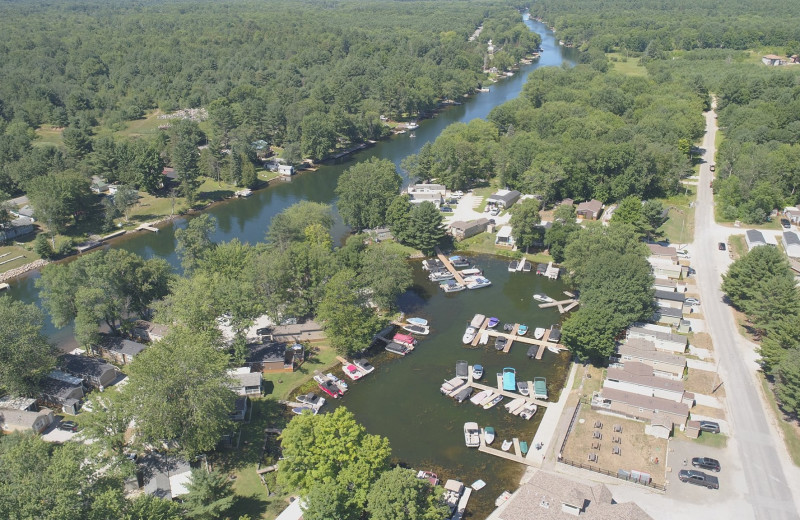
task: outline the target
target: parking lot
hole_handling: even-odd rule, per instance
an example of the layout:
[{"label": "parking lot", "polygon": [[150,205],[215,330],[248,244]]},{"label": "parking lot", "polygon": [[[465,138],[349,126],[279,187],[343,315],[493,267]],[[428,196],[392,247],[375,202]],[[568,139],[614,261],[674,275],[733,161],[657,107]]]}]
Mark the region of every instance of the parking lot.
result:
[{"label": "parking lot", "polygon": [[62,443],[73,439],[77,434],[76,432],[59,430],[58,425],[63,421],[69,420],[57,415],[54,421],[41,435],[42,439],[48,442]]},{"label": "parking lot", "polygon": [[[711,500],[717,501],[733,499],[735,497],[743,497],[746,486],[741,466],[735,458],[735,450],[731,449],[730,443],[726,448],[716,448],[703,445],[696,441],[679,439],[671,439],[669,443],[669,453],[668,464],[672,471],[667,473],[668,484],[666,496],[686,502],[697,504],[707,504]],[[719,479],[719,490],[710,490],[706,488],[688,483],[681,482],[678,478],[679,471],[685,469],[694,469],[715,476]],[[721,469],[719,473],[692,467],[691,459],[695,457],[708,457],[716,459],[720,462]]]}]

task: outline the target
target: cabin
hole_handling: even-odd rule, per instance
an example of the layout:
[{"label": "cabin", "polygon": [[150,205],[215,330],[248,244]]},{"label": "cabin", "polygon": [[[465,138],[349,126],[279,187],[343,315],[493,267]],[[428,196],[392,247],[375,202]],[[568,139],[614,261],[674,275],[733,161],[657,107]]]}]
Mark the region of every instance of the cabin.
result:
[{"label": "cabin", "polygon": [[654,294],[654,299],[657,306],[662,307],[666,307],[678,309],[682,309],[684,306],[686,298],[684,293],[673,292],[656,290]]},{"label": "cabin", "polygon": [[0,428],[4,432],[8,433],[13,432],[31,432],[39,434],[43,432],[54,420],[54,415],[53,411],[47,408],[43,408],[38,411],[19,410],[15,409],[0,408]]},{"label": "cabin", "polygon": [[635,362],[645,364],[651,367],[653,375],[675,380],[682,380],[686,367],[686,359],[682,356],[657,350],[654,343],[646,340],[633,338],[628,340],[624,343],[618,345],[616,354],[611,356],[611,361],[623,365],[628,362]]},{"label": "cabin", "polygon": [[781,241],[785,251],[786,255],[792,258],[800,258],[800,238],[796,232],[790,231],[784,231],[782,235]]},{"label": "cabin", "polygon": [[685,403],[631,392],[608,387],[603,387],[600,392],[592,397],[591,406],[594,410],[611,412],[639,420],[651,421],[656,415],[660,414],[672,421],[673,425],[684,425],[689,415],[689,406]]},{"label": "cabin", "polygon": [[479,219],[468,221],[456,221],[451,224],[449,230],[451,235],[458,240],[463,240],[484,232],[486,231],[489,224],[488,218],[480,218]]},{"label": "cabin", "polygon": [[652,342],[657,350],[679,354],[685,352],[687,344],[687,337],[681,335],[646,327],[632,326],[627,331],[625,336],[629,339],[642,339]]},{"label": "cabin", "polygon": [[278,342],[264,342],[247,345],[249,352],[245,359],[251,369],[266,373],[275,372],[291,372],[296,369],[303,355],[303,347],[299,345],[288,346],[284,343]]},{"label": "cabin", "polygon": [[138,354],[148,347],[141,343],[119,337],[107,336],[98,347],[103,357],[111,361],[120,365],[125,365],[130,363]]},{"label": "cabin", "polygon": [[769,54],[762,57],[761,61],[766,65],[771,66],[781,66],[787,64],[787,60],[783,57],[772,54]]},{"label": "cabin", "polygon": [[748,249],[749,252],[754,248],[759,246],[763,246],[767,245],[767,243],[762,232],[758,230],[746,230],[745,234],[745,238]]},{"label": "cabin", "polygon": [[437,207],[441,205],[446,195],[447,189],[444,185],[438,184],[432,184],[420,183],[408,187],[407,192],[409,200],[412,204],[418,204],[422,202],[427,201],[434,203]]},{"label": "cabin", "polygon": [[653,318],[655,322],[676,327],[680,326],[683,319],[683,313],[682,309],[670,307],[658,307],[655,312]]},{"label": "cabin", "polygon": [[290,177],[295,174],[295,170],[293,166],[284,164],[278,164],[277,170],[280,176],[285,177]]},{"label": "cabin", "polygon": [[795,224],[800,224],[800,210],[796,207],[785,207],[783,213],[784,217],[785,217],[791,222]]},{"label": "cabin", "polygon": [[586,220],[596,220],[598,219],[603,208],[603,203],[593,198],[592,200],[580,203],[577,207],[576,212],[577,217]]},{"label": "cabin", "polygon": [[191,479],[191,467],[188,462],[175,456],[152,452],[141,458],[137,466],[137,482],[146,494],[165,500],[172,500],[189,492],[187,486]]},{"label": "cabin", "polygon": [[252,372],[250,367],[241,367],[226,371],[233,381],[231,388],[237,395],[242,396],[252,395],[259,396],[262,394],[262,382],[263,378],[261,372]]},{"label": "cabin", "polygon": [[118,376],[118,370],[112,365],[95,358],[82,355],[65,354],[59,358],[59,363],[63,371],[76,377],[80,378],[90,385],[102,389],[112,384]]},{"label": "cabin", "polygon": [[495,193],[487,198],[487,204],[491,204],[504,209],[508,209],[521,198],[521,193],[516,190],[499,190]]},{"label": "cabin", "polygon": [[142,341],[151,342],[161,341],[168,333],[170,329],[167,325],[158,324],[143,320],[137,320],[134,325],[132,332],[134,336]]},{"label": "cabin", "polygon": [[27,217],[21,216],[12,220],[7,224],[0,226],[0,242],[9,241],[33,232],[34,230],[34,219]]},{"label": "cabin", "polygon": [[91,178],[91,182],[90,189],[93,193],[98,195],[108,193],[109,189],[109,185],[106,179],[104,179],[94,174]]},{"label": "cabin", "polygon": [[24,411],[37,411],[37,400],[34,398],[7,396],[0,397],[0,409],[4,409]]},{"label": "cabin", "polygon": [[41,384],[41,397],[45,402],[69,408],[76,406],[77,402],[85,396],[85,392],[84,383],[82,379],[58,370],[52,370]]},{"label": "cabin", "polygon": [[654,376],[653,367],[647,364],[631,360],[621,366],[610,366],[607,370],[606,378],[603,383],[603,388],[611,388],[653,397],[679,402],[684,402],[690,406],[694,400],[694,394],[685,391],[683,381]]},{"label": "cabin", "polygon": [[512,234],[512,226],[503,226],[498,230],[495,241],[495,245],[509,247],[513,248],[515,244],[515,240]]}]

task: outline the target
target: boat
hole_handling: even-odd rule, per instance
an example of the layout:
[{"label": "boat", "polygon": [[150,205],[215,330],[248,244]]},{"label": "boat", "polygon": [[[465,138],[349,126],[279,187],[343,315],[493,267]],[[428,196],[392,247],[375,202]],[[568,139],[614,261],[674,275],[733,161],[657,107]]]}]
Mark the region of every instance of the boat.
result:
[{"label": "boat", "polygon": [[440,390],[442,394],[449,394],[452,392],[457,390],[465,385],[465,382],[462,378],[457,377],[446,381],[441,385]]},{"label": "boat", "polygon": [[514,325],[513,323],[505,323],[503,327],[504,332],[509,332],[513,331]]},{"label": "boat", "polygon": [[521,411],[518,416],[526,420],[530,420],[534,416],[538,409],[538,406],[534,403],[529,403],[524,406],[522,411]]},{"label": "boat", "polygon": [[428,326],[428,320],[423,318],[416,317],[406,318],[406,322],[412,324],[422,326]]},{"label": "boat", "polygon": [[500,506],[504,503],[509,500],[512,495],[509,491],[506,490],[497,498],[495,502],[495,506],[498,507]]},{"label": "boat", "polygon": [[548,345],[547,348],[547,350],[555,354],[559,354],[560,352],[560,351],[557,347],[552,345]]},{"label": "boat", "polygon": [[451,256],[449,259],[454,268],[467,268],[470,266],[470,262],[466,258],[459,256]]},{"label": "boat", "polygon": [[463,285],[459,284],[453,280],[447,280],[446,283],[440,284],[440,288],[447,293],[463,291],[466,287]]},{"label": "boat", "polygon": [[410,349],[407,347],[394,342],[391,342],[386,345],[385,350],[392,353],[404,356],[410,352]]},{"label": "boat", "polygon": [[485,487],[486,483],[482,480],[478,479],[473,483],[469,486],[473,488],[473,490],[477,491]]},{"label": "boat", "polygon": [[415,138],[416,136],[417,135],[413,132],[412,131],[409,135],[409,138]]},{"label": "boat", "polygon": [[438,485],[439,481],[438,477],[435,473],[428,471],[418,471],[417,478],[422,480],[426,480],[433,486]]},{"label": "boat", "polygon": [[485,316],[481,314],[475,314],[470,323],[470,326],[477,329],[480,328],[483,324],[485,320]]},{"label": "boat", "polygon": [[476,268],[468,268],[470,269],[466,269],[459,271],[460,274],[465,277],[475,276],[479,276],[482,275],[482,271],[480,269]]},{"label": "boat", "polygon": [[516,272],[517,270],[518,265],[518,261],[516,260],[511,260],[508,265],[508,271],[511,272]]},{"label": "boat", "polygon": [[546,329],[542,327],[536,327],[534,331],[534,338],[538,340],[541,339],[544,335],[546,331]]},{"label": "boat", "polygon": [[480,446],[480,437],[478,424],[475,422],[466,422],[464,425],[464,431],[465,443],[467,447],[476,447]]},{"label": "boat", "polygon": [[310,412],[314,415],[318,414],[318,410],[314,408],[306,406],[303,406],[299,407],[294,407],[291,411],[296,414],[299,415],[306,411]]},{"label": "boat", "polygon": [[534,359],[538,353],[539,346],[535,345],[533,345],[529,347],[529,348],[526,355],[531,359]]},{"label": "boat", "polygon": [[520,444],[520,450],[523,455],[527,454],[528,450],[528,446],[527,442],[523,441],[520,441],[519,446]]},{"label": "boat", "polygon": [[429,326],[424,326],[413,324],[407,324],[402,326],[403,329],[414,334],[423,335],[429,335]]},{"label": "boat", "polygon": [[524,336],[528,331],[528,326],[523,324],[521,324],[518,329],[517,334],[521,336]]},{"label": "boat", "polygon": [[500,321],[498,318],[494,317],[490,317],[488,322],[487,327],[491,329],[496,327],[499,323]]},{"label": "boat", "polygon": [[446,270],[439,270],[431,272],[429,276],[429,280],[434,282],[439,281],[449,280],[454,278],[454,275],[450,272]]},{"label": "boat", "polygon": [[548,399],[548,396],[546,382],[546,378],[538,377],[534,379],[534,389],[533,398]]},{"label": "boat", "polygon": [[310,393],[296,397],[297,402],[318,409],[322,407],[326,401],[325,398],[320,397],[313,393]]},{"label": "boat", "polygon": [[499,351],[501,351],[505,349],[509,340],[506,337],[502,336],[498,336],[495,340],[495,349]]},{"label": "boat", "polygon": [[488,426],[484,428],[484,438],[487,445],[492,443],[495,438],[495,430],[492,426]]},{"label": "boat", "polygon": [[517,390],[521,395],[525,396],[529,396],[529,387],[528,382],[524,381],[520,381],[516,383],[517,389]]},{"label": "boat", "polygon": [[454,513],[464,489],[463,483],[456,480],[448,479],[444,486],[445,491],[444,496],[444,502],[450,509],[450,514]]},{"label": "boat", "polygon": [[464,379],[468,378],[469,371],[468,366],[469,368],[467,361],[461,360],[456,361],[456,376]]},{"label": "boat", "polygon": [[409,130],[414,130],[420,127],[419,126],[416,121],[412,121],[406,124],[406,128]]},{"label": "boat", "polygon": [[532,265],[530,261],[525,260],[523,266],[523,272],[530,272],[532,269]]},{"label": "boat", "polygon": [[493,393],[491,390],[484,390],[474,395],[470,399],[471,402],[476,405],[479,405]]},{"label": "boat", "polygon": [[435,271],[439,270],[444,269],[444,264],[437,257],[432,259],[427,259],[423,261],[423,269],[429,271]]},{"label": "boat", "polygon": [[343,367],[344,374],[355,381],[359,379],[364,376],[357,367],[353,364],[348,364]]},{"label": "boat", "polygon": [[521,397],[512,400],[508,403],[504,405],[507,411],[512,412],[513,412],[520,407],[525,403],[525,399]]},{"label": "boat", "polygon": [[561,332],[560,325],[556,324],[551,326],[549,335],[547,341],[557,343],[560,341],[561,336]]},{"label": "boat", "polygon": [[491,281],[486,278],[481,277],[477,277],[474,281],[467,283],[467,289],[477,289],[487,287],[491,285]]},{"label": "boat", "polygon": [[398,333],[393,336],[393,341],[409,348],[413,348],[417,343],[416,339],[412,336],[400,333]]},{"label": "boat", "polygon": [[472,387],[466,386],[468,387],[464,388],[457,393],[454,397],[455,400],[459,403],[463,402],[465,400],[470,397],[473,391]]},{"label": "boat", "polygon": [[503,368],[503,389],[506,391],[516,391],[516,382],[515,378],[516,376],[516,372],[514,368],[510,367]]},{"label": "boat", "polygon": [[478,380],[482,378],[484,371],[483,367],[479,364],[475,364],[473,367],[473,379]]},{"label": "boat", "polygon": [[504,440],[501,446],[501,449],[504,451],[508,451],[511,447],[513,444],[514,443],[510,440],[506,439],[507,440]]},{"label": "boat", "polygon": [[540,294],[539,295],[538,293],[533,295],[533,299],[540,302],[545,303],[551,303],[555,302],[555,300],[546,295]]},{"label": "boat", "polygon": [[361,370],[364,375],[366,375],[374,371],[375,367],[368,362],[367,360],[362,358],[363,359],[358,359],[354,361],[354,364]]},{"label": "boat", "polygon": [[466,330],[462,338],[462,342],[465,344],[469,344],[474,340],[476,333],[477,335],[477,330],[473,327],[469,326]]},{"label": "boat", "polygon": [[504,395],[496,395],[492,400],[485,404],[483,406],[484,409],[489,409],[493,407],[504,399]]},{"label": "boat", "polygon": [[323,376],[315,376],[314,378],[318,383],[318,387],[325,393],[334,398],[338,398],[342,393],[341,389],[331,381]]},{"label": "boat", "polygon": [[487,345],[488,343],[489,337],[489,333],[486,331],[482,331],[479,343],[482,345]]},{"label": "boat", "polygon": [[406,132],[406,130],[396,130],[395,133],[398,134],[405,134]]}]

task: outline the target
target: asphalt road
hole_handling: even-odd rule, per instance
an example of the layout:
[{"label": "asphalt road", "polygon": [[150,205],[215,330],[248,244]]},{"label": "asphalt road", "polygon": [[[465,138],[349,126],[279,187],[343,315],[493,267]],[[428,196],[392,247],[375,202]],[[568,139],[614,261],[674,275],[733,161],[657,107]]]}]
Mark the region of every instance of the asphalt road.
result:
[{"label": "asphalt road", "polygon": [[765,412],[753,363],[754,357],[752,345],[740,336],[730,308],[724,302],[720,286],[722,270],[726,264],[717,257],[726,254],[717,250],[718,229],[714,220],[713,197],[709,184],[713,177],[708,165],[714,162],[716,126],[715,111],[706,113],[706,134],[703,142],[705,164],[701,165],[697,199],[695,240],[692,249],[692,266],[696,270],[699,290],[703,304],[707,328],[712,337],[722,379],[725,383],[729,408],[729,417],[748,491],[746,499],[752,510],[752,515],[741,510],[739,518],[751,518],[771,520],[800,518],[790,486],[800,486],[800,482],[788,480],[780,456],[786,456],[785,448],[776,444],[782,442],[776,435]]}]

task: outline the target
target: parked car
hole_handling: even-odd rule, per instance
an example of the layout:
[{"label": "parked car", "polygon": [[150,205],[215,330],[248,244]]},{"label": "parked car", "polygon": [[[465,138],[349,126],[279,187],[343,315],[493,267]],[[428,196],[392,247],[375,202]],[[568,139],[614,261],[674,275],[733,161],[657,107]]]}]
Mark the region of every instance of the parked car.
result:
[{"label": "parked car", "polygon": [[694,457],[691,461],[693,467],[719,472],[721,468],[719,461],[715,459],[706,457]]},{"label": "parked car", "polygon": [[706,487],[709,489],[719,489],[719,482],[717,478],[701,471],[689,470],[681,470],[679,473],[679,480],[697,485]]},{"label": "parked car", "polygon": [[719,242],[718,245],[718,249],[721,251],[726,251],[726,244],[723,242]]},{"label": "parked car", "polygon": [[492,216],[496,216],[499,215],[500,211],[498,208],[494,208],[494,209],[490,211],[490,215]]},{"label": "parked car", "polygon": [[448,206],[444,205],[440,207],[440,211],[443,212],[452,212],[452,208]]},{"label": "parked car", "polygon": [[76,423],[72,421],[63,421],[58,424],[58,429],[64,431],[75,432],[79,431]]},{"label": "parked car", "polygon": [[704,432],[713,433],[720,433],[720,427],[718,423],[711,421],[706,421],[704,420],[700,422],[699,429]]},{"label": "parked car", "polygon": [[710,171],[714,172],[715,170],[715,164],[711,164],[710,167]]},{"label": "parked car", "polygon": [[294,317],[288,317],[281,320],[280,325],[297,325],[299,322],[298,318]]},{"label": "parked car", "polygon": [[697,299],[692,297],[688,298],[687,298],[684,300],[686,304],[693,305],[699,305],[700,303],[701,302]]},{"label": "parked car", "polygon": [[271,327],[263,327],[256,330],[256,334],[262,336],[271,334],[273,331]]},{"label": "parked car", "polygon": [[788,230],[791,229],[791,224],[789,220],[784,218],[783,217],[780,221],[781,225],[783,228]]}]

